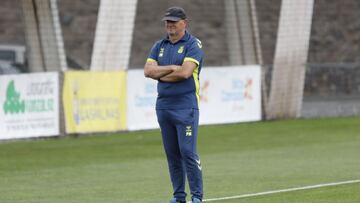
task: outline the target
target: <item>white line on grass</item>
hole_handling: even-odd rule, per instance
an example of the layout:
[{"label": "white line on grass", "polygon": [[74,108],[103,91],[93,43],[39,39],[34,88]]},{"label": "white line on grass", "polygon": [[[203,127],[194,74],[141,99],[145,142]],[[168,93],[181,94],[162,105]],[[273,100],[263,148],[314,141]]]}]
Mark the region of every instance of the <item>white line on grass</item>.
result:
[{"label": "white line on grass", "polygon": [[296,191],[303,190],[318,188],[332,186],[348,184],[356,183],[360,183],[360,179],[356,179],[354,180],[353,180],[338,182],[329,183],[313,185],[300,187],[284,189],[268,191],[264,192],[252,193],[248,194],[238,195],[225,197],[206,199],[204,199],[203,202],[208,202],[225,200],[238,199],[250,197],[260,196],[265,195],[279,193]]}]

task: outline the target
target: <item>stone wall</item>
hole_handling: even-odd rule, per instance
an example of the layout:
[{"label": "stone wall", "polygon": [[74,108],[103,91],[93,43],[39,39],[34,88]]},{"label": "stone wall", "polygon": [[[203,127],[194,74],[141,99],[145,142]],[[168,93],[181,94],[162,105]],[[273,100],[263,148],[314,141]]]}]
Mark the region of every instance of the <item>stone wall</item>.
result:
[{"label": "stone wall", "polygon": [[[322,94],[336,94],[340,92],[344,94],[357,94],[359,90],[360,73],[359,69],[360,57],[360,11],[360,1],[356,0],[341,1],[337,0],[315,0],[314,12],[308,59],[309,64],[326,64],[324,65],[310,65],[307,70],[305,86],[305,95]],[[190,19],[189,31],[202,40],[206,56],[204,66],[215,66],[228,65],[227,43],[224,39],[226,32],[224,22],[224,6],[222,0],[138,0],[138,4],[130,63],[130,68],[142,68],[144,62],[153,43],[165,35],[163,24],[160,20],[166,8],[171,6],[178,5],[184,7]],[[95,31],[99,0],[59,0],[60,17],[67,55],[79,62],[84,68],[89,67]],[[269,67],[273,62],[281,0],[256,0],[256,4],[259,24],[260,38],[264,64]],[[8,0],[2,0],[0,22],[0,44],[25,44],[24,31],[20,6],[18,1]],[[353,68],[344,68],[349,66]]]}]

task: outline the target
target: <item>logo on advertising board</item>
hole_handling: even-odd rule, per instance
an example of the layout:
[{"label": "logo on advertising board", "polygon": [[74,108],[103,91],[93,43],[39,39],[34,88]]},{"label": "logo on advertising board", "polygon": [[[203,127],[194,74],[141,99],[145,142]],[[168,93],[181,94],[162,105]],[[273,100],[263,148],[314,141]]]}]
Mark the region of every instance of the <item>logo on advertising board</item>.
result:
[{"label": "logo on advertising board", "polygon": [[201,84],[200,93],[200,101],[203,102],[207,103],[208,101],[208,94],[210,83],[209,79],[208,81],[207,79],[202,86]]},{"label": "logo on advertising board", "polygon": [[79,103],[80,103],[79,100],[78,92],[79,90],[79,85],[77,80],[74,80],[73,83],[72,87],[73,99],[73,118],[77,126],[78,125],[79,125],[81,120],[79,110],[80,110]]},{"label": "logo on advertising board", "polygon": [[[51,96],[53,92],[52,83],[50,80],[45,82],[31,82],[27,88],[26,93],[26,99],[21,99],[21,93],[16,90],[15,81],[11,80],[8,84],[6,92],[6,99],[3,105],[3,109],[6,114],[13,114],[29,112],[46,112],[54,110],[54,102],[52,98],[48,98],[40,97],[39,96],[49,95]],[[33,96],[38,98],[29,98]]]},{"label": "logo on advertising board", "polygon": [[253,87],[253,80],[251,79],[247,79],[245,85],[244,94],[244,98],[250,100],[254,99],[253,98],[252,95],[253,89],[252,91]]},{"label": "logo on advertising board", "polygon": [[232,81],[231,88],[228,88],[230,89],[226,91],[222,91],[222,100],[226,102],[237,101],[253,100],[252,99],[252,79],[241,80],[239,79],[235,79],[233,80]]},{"label": "logo on advertising board", "polygon": [[9,114],[16,113],[24,113],[25,109],[25,101],[20,99],[20,94],[15,88],[14,80],[11,80],[8,84],[6,92],[6,99],[3,106],[3,109],[5,113],[6,114],[11,113]]},{"label": "logo on advertising board", "polygon": [[145,82],[143,92],[135,96],[135,103],[136,107],[149,107],[153,108],[155,105],[157,93],[156,86],[156,84],[151,82]]}]

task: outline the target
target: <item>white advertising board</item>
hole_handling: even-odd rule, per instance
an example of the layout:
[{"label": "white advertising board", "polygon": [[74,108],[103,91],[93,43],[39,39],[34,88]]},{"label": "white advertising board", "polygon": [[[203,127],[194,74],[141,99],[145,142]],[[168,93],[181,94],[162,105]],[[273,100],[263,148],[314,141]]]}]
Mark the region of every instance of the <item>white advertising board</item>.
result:
[{"label": "white advertising board", "polygon": [[157,95],[157,81],[153,80],[154,79],[145,78],[143,70],[128,70],[128,82],[127,86],[128,98],[128,113],[127,111],[128,119],[128,129],[131,130],[149,129],[158,128],[159,126],[157,122],[155,107]]},{"label": "white advertising board", "polygon": [[261,120],[261,71],[260,66],[253,65],[253,66],[216,67],[206,68],[203,69],[200,75],[200,124],[214,124],[240,122],[255,121]]},{"label": "white advertising board", "polygon": [[31,74],[25,74],[0,76],[0,102],[1,106],[0,111],[0,139],[6,139],[23,138],[43,136],[59,135],[59,78],[58,73],[33,73]]},{"label": "white advertising board", "polygon": [[[260,66],[253,65],[253,66],[216,67],[207,68],[203,68],[200,75],[200,124],[215,124],[241,122],[254,121],[261,120],[261,111]],[[133,130],[150,129],[159,127],[156,116],[155,107],[157,92],[157,81],[150,79],[144,77],[143,70],[128,70],[128,129]]]}]

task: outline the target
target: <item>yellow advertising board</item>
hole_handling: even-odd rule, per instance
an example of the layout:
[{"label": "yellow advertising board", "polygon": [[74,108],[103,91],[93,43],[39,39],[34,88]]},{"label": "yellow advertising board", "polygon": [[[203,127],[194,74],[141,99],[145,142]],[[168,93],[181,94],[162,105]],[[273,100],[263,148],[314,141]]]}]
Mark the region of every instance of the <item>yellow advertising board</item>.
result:
[{"label": "yellow advertising board", "polygon": [[126,71],[106,72],[95,72],[71,71],[65,73],[63,92],[63,101],[65,117],[66,131],[68,133],[104,132],[111,131],[126,130],[127,126],[127,107],[126,103],[127,99],[126,84]]}]

